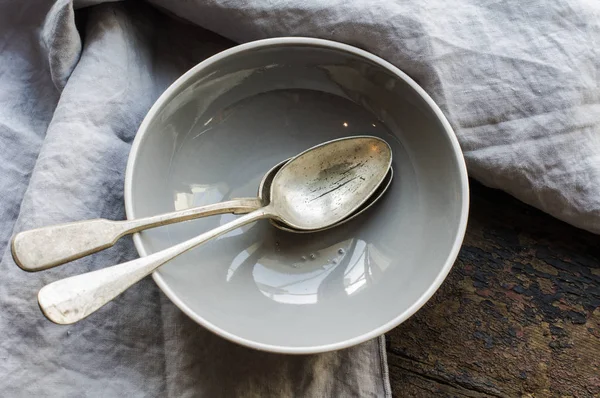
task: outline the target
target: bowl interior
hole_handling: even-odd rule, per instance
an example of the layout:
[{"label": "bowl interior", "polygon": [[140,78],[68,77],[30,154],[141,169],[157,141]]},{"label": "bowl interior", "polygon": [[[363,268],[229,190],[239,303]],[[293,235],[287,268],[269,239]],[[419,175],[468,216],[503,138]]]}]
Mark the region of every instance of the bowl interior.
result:
[{"label": "bowl interior", "polygon": [[[382,200],[358,218],[338,228],[314,234],[299,235],[278,230],[264,220],[231,232],[176,258],[155,272],[155,279],[171,299],[197,322],[241,344],[281,352],[318,352],[350,345],[376,336],[406,319],[433,294],[451,267],[463,234],[466,208],[466,174],[453,137],[429,102],[408,82],[376,62],[341,48],[306,42],[282,42],[253,46],[219,55],[184,76],[157,103],[144,122],[135,143],[127,173],[130,185],[126,190],[128,217],[142,217],[256,194],[261,177],[276,163],[321,142],[352,135],[376,135],[386,140],[393,149],[394,182]],[[134,238],[141,254],[151,254],[236,218],[232,215],[222,215],[145,231]]]}]

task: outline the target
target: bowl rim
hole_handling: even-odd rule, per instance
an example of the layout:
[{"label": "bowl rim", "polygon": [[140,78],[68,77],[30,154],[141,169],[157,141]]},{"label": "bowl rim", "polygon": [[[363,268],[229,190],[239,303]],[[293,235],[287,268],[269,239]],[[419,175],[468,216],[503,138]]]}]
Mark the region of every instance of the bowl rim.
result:
[{"label": "bowl rim", "polygon": [[[469,208],[469,188],[466,164],[457,138],[450,124],[436,103],[412,78],[387,61],[371,53],[353,46],[330,40],[306,37],[279,37],[252,41],[229,48],[206,59],[193,67],[172,83],[158,98],[147,113],[139,127],[132,144],[126,168],[124,190],[124,200],[127,219],[135,218],[132,199],[133,176],[139,149],[148,131],[148,127],[163,107],[179,89],[204,68],[236,54],[259,48],[296,45],[337,50],[366,59],[389,71],[395,76],[408,84],[427,104],[441,123],[450,143],[459,172],[461,201],[460,219],[454,242],[439,273],[424,293],[407,309],[386,323],[361,335],[333,343],[311,346],[296,347],[263,343],[244,338],[222,329],[198,315],[181,300],[156,271],[152,275],[154,281],[170,300],[191,319],[216,334],[230,341],[252,348],[263,351],[287,354],[313,354],[338,350],[356,345],[380,336],[405,321],[417,312],[433,295],[439,288],[452,268],[463,242],[467,224]],[[140,256],[148,256],[139,233],[133,235],[134,244]]]}]

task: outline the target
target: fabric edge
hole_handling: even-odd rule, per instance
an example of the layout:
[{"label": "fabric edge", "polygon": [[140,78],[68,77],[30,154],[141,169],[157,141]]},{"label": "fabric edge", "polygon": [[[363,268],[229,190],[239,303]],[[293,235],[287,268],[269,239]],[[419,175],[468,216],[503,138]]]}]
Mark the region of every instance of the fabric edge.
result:
[{"label": "fabric edge", "polygon": [[385,335],[381,335],[378,339],[378,345],[380,357],[381,377],[382,375],[384,392],[386,398],[392,398],[392,392],[391,385],[389,377],[389,371],[387,357],[386,344],[385,339]]}]

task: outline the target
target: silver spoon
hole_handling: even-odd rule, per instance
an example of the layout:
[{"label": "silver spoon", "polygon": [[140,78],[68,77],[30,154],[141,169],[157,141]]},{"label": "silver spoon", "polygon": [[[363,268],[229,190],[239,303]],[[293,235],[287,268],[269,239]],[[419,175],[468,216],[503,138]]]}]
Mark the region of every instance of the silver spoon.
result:
[{"label": "silver spoon", "polygon": [[[270,191],[271,183],[276,174],[290,159],[286,159],[273,167],[266,173],[260,183],[257,197],[234,199],[227,201],[153,216],[130,220],[116,221],[105,219],[95,219],[55,225],[24,231],[16,234],[12,241],[11,249],[13,257],[18,266],[27,271],[33,272],[48,269],[86,256],[101,251],[114,245],[121,237],[148,229],[171,224],[219,214],[231,213],[236,214],[246,214],[270,203]],[[339,224],[344,223],[359,215],[382,195],[390,184],[393,177],[393,172],[390,168],[386,177],[374,195],[356,212]],[[306,232],[296,230],[280,222],[272,220],[273,225],[280,229],[292,232]]]},{"label": "silver spoon", "polygon": [[249,223],[266,218],[275,219],[297,230],[314,231],[329,227],[345,219],[362,206],[373,194],[381,184],[389,170],[392,158],[391,149],[385,141],[375,137],[354,137],[331,141],[312,148],[295,157],[282,167],[274,177],[271,187],[269,204],[226,224],[169,248],[135,260],[57,281],[43,287],[37,296],[40,308],[48,319],[59,324],[71,324],[86,317],[119,295],[128,288],[173,258],[211,239]]}]

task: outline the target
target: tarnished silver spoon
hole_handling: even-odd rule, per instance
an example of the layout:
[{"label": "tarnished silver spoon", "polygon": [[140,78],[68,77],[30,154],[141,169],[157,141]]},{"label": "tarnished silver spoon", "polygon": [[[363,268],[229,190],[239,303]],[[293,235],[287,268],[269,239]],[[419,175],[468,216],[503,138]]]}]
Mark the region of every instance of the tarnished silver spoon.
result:
[{"label": "tarnished silver spoon", "polygon": [[[86,256],[103,250],[112,246],[121,238],[126,235],[161,226],[221,214],[231,213],[236,214],[247,214],[269,203],[271,183],[276,174],[290,159],[286,159],[273,167],[266,173],[260,183],[257,198],[240,198],[213,204],[137,219],[116,221],[105,219],[94,219],[48,226],[21,232],[14,236],[11,247],[14,260],[22,269],[32,272],[48,269]],[[353,214],[339,223],[328,228],[348,221],[359,215],[374,203],[385,192],[393,177],[393,172],[390,168],[386,177],[374,195]],[[307,231],[297,230],[273,219],[272,224],[278,228],[290,232],[303,233]]]},{"label": "tarnished silver spoon", "polygon": [[60,324],[69,324],[79,321],[95,311],[165,263],[183,253],[211,239],[249,223],[265,218],[278,220],[297,230],[315,231],[330,227],[342,221],[359,209],[374,193],[384,180],[390,168],[392,157],[391,149],[385,141],[375,137],[353,137],[331,141],[312,148],[293,158],[278,171],[271,184],[269,204],[226,224],[169,248],[135,260],[57,281],[43,287],[38,294],[38,301],[43,312],[50,320]]}]

